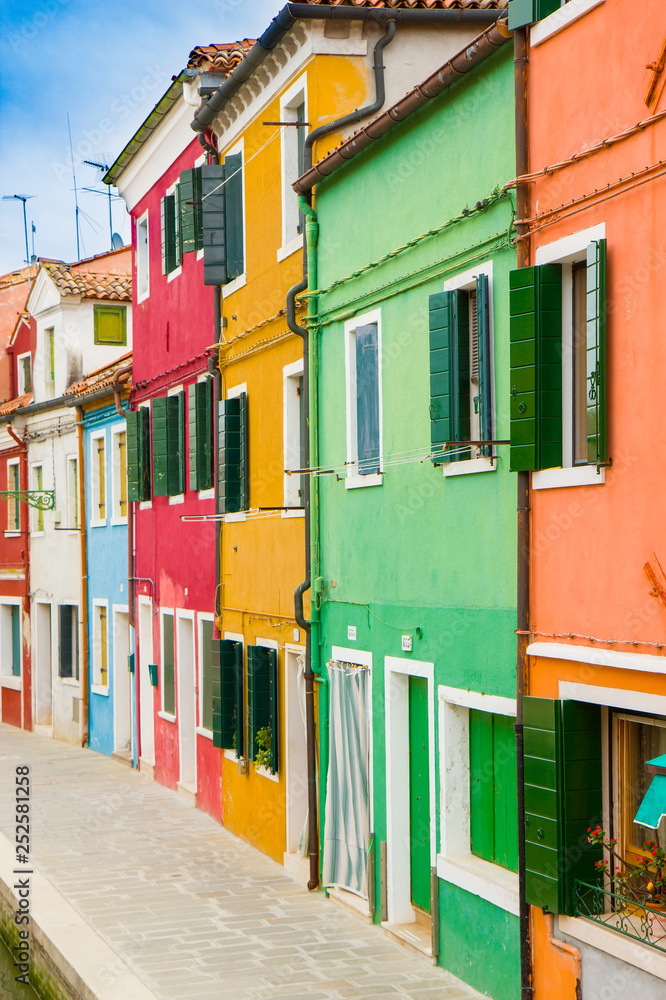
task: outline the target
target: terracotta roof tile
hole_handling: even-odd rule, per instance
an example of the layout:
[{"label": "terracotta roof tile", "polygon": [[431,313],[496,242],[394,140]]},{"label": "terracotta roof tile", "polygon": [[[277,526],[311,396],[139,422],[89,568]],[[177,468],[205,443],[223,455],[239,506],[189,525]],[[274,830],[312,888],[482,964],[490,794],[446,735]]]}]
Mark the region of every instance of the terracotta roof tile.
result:
[{"label": "terracotta roof tile", "polygon": [[132,285],[131,274],[107,274],[99,272],[73,270],[67,264],[60,262],[50,262],[43,265],[63,295],[76,295],[90,298],[123,301],[131,301],[132,295]]},{"label": "terracotta roof tile", "polygon": [[15,398],[4,403],[0,404],[0,416],[3,416],[12,413],[20,407],[28,405],[32,398],[32,393],[30,392]]},{"label": "terracotta roof tile", "polygon": [[225,43],[196,46],[191,52],[188,59],[188,68],[206,69],[220,72],[229,73],[238,65],[255,43],[254,39],[243,39],[243,40],[230,43]]},{"label": "terracotta roof tile", "polygon": [[442,9],[506,9],[508,5],[508,0],[305,0],[307,4],[314,5],[364,7]]},{"label": "terracotta roof tile", "polygon": [[[65,395],[78,395],[83,396],[109,386],[113,383],[116,372],[131,365],[133,353],[129,352],[107,365],[93,372],[78,382],[73,384],[66,390]],[[131,383],[131,374],[129,379],[122,382],[123,388],[128,388]]]}]

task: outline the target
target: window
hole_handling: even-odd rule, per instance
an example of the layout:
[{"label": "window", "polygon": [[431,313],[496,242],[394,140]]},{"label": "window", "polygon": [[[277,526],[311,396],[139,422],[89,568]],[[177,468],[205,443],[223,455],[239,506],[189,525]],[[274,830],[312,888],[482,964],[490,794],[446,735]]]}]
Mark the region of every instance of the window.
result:
[{"label": "window", "polygon": [[261,645],[247,646],[249,757],[256,765],[265,767],[270,773],[275,774],[278,770],[278,717],[279,713],[278,700],[278,670],[277,649]]},{"label": "window", "polygon": [[113,458],[113,519],[117,521],[125,521],[127,517],[128,484],[127,471],[127,435],[125,430],[115,430],[112,436]]},{"label": "window", "polygon": [[125,306],[109,305],[94,305],[94,344],[99,345],[127,345],[127,315]]},{"label": "window", "polygon": [[243,758],[245,751],[245,711],[243,665],[243,643],[227,638],[213,641],[212,674],[212,702],[213,746],[234,751],[237,758]]},{"label": "window", "polygon": [[59,677],[64,678],[79,679],[78,634],[78,606],[69,604],[59,605]]},{"label": "window", "polygon": [[150,454],[151,450],[150,433],[150,407],[141,405],[137,410],[127,412],[126,417],[127,471],[127,497],[129,501],[148,501],[151,497],[151,469]]},{"label": "window", "polygon": [[189,475],[190,489],[198,491],[208,489],[213,486],[213,460],[214,456],[213,425],[214,412],[213,408],[214,390],[214,380],[208,377],[188,387],[189,453]]},{"label": "window", "polygon": [[91,519],[93,523],[100,524],[105,522],[106,518],[106,460],[105,437],[104,432],[91,438],[92,482],[92,502]]},{"label": "window", "polygon": [[[32,466],[32,489],[41,492],[43,489],[43,468],[41,464]],[[33,510],[32,514],[33,518],[33,531],[41,533],[44,532],[44,511],[40,508]]]},{"label": "window", "polygon": [[509,7],[509,29],[513,30],[533,23],[543,19],[565,5],[570,0],[510,0]]},{"label": "window", "polygon": [[177,496],[183,494],[185,489],[185,437],[184,392],[178,391],[166,397],[155,398],[152,403],[153,459],[153,496]]},{"label": "window", "polygon": [[93,682],[94,686],[108,687],[108,611],[106,605],[94,604],[93,609]]},{"label": "window", "polygon": [[444,292],[431,295],[429,301],[430,353],[430,407],[431,445],[434,464],[440,464],[489,457],[492,453],[492,444],[469,444],[469,442],[492,442],[494,429],[493,406],[491,318],[491,264],[447,282]]},{"label": "window", "polygon": [[218,443],[219,513],[231,513],[249,510],[248,451],[248,405],[246,392],[241,391],[220,401],[218,409]]},{"label": "window", "polygon": [[618,854],[630,862],[637,862],[647,854],[645,843],[656,840],[663,845],[666,841],[666,817],[661,817],[657,830],[638,824],[634,821],[654,776],[647,769],[648,762],[666,754],[666,719],[656,719],[645,716],[614,713],[612,718],[614,759],[612,765],[614,784],[614,799],[616,806],[616,827],[612,835],[618,839]]},{"label": "window", "polygon": [[471,853],[488,861],[517,872],[518,868],[517,794],[516,781],[516,750],[513,718],[472,709],[469,712],[470,804],[470,831]]},{"label": "window", "polygon": [[55,380],[55,341],[54,328],[50,327],[45,330],[44,339],[44,363],[45,379],[47,383],[53,383]]},{"label": "window", "polygon": [[1,673],[5,676],[21,677],[22,651],[21,620],[21,608],[19,604],[0,604],[0,645],[1,649],[0,666]]},{"label": "window", "polygon": [[161,201],[162,266],[163,274],[169,275],[175,271],[181,266],[183,249],[181,236],[180,219],[180,190],[178,182]]},{"label": "window", "polygon": [[80,527],[79,518],[79,488],[78,461],[76,457],[72,456],[67,456],[67,527],[72,530],[76,530]]},{"label": "window", "polygon": [[302,232],[302,216],[298,208],[297,196],[292,187],[293,182],[304,173],[304,160],[305,142],[308,132],[306,113],[306,83],[304,77],[294,84],[280,101],[280,121],[295,123],[283,129],[282,140],[282,246],[286,246]]},{"label": "window", "polygon": [[175,662],[174,639],[174,614],[162,612],[162,709],[164,713],[175,717]]},{"label": "window", "polygon": [[19,532],[21,528],[20,505],[20,501],[18,495],[10,495],[13,493],[17,494],[20,490],[20,468],[19,459],[7,461],[7,490],[11,492],[7,497],[7,532]]},{"label": "window", "polygon": [[200,616],[199,646],[200,676],[199,684],[200,688],[200,709],[199,714],[200,726],[208,732],[213,732],[214,725],[213,720],[213,637],[214,621],[211,619]]},{"label": "window", "polygon": [[243,185],[243,154],[227,154],[223,165],[201,166],[203,247],[204,251],[204,285],[224,285],[241,276],[245,271]]},{"label": "window", "polygon": [[17,359],[18,381],[18,395],[20,396],[28,393],[32,391],[32,370],[31,355],[28,353],[19,356]]},{"label": "window", "polygon": [[202,174],[200,166],[180,172],[179,193],[180,225],[183,253],[198,251],[203,248],[202,212],[203,208],[201,187],[202,183]]},{"label": "window", "polygon": [[606,422],[606,242],[602,225],[537,249],[537,266],[510,272],[511,404],[510,439],[510,470],[546,470],[586,465],[605,466],[608,460]]},{"label": "window", "polygon": [[149,295],[149,253],[148,230],[148,213],[146,213],[137,221],[136,228],[136,256],[137,278],[137,301],[140,302]]},{"label": "window", "polygon": [[347,486],[351,486],[350,479],[360,480],[357,485],[374,485],[381,480],[381,341],[379,321],[379,313],[375,312],[345,323],[346,357],[347,446],[348,479]]},{"label": "window", "polygon": [[[303,433],[304,417],[303,408],[304,404],[303,393],[303,361],[283,367],[283,398],[284,470],[297,470],[305,467],[305,442]],[[284,475],[284,507],[300,508],[304,506],[304,475]]]}]

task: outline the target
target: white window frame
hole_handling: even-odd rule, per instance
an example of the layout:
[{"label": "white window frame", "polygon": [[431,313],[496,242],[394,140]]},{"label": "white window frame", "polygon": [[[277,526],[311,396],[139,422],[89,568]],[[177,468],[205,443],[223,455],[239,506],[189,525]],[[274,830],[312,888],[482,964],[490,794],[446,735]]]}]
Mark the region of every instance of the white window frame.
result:
[{"label": "white window frame", "polygon": [[[279,656],[279,643],[275,640],[256,637],[253,645],[276,650],[277,656],[278,692],[278,714],[279,716],[277,728],[279,741],[283,726],[284,713],[280,706],[284,706],[284,694],[283,690],[284,678],[284,671],[280,671]],[[255,773],[260,776],[279,784],[281,780],[281,776],[283,765],[278,754],[278,760],[280,765],[278,771],[273,774],[266,767],[256,765],[252,762]]]},{"label": "white window frame", "polygon": [[241,138],[235,145],[223,152],[224,157],[241,154],[242,160],[242,170],[241,174],[242,188],[242,208],[243,230],[244,270],[240,275],[231,281],[221,286],[223,299],[244,287],[247,283],[247,259],[248,255],[247,240],[246,195],[246,163],[244,151],[244,140]]},{"label": "white window frame", "polygon": [[[109,603],[107,599],[92,599],[92,654],[93,672],[91,680],[91,692],[98,695],[109,696],[110,685],[111,659],[112,650],[110,640],[109,615]],[[107,684],[101,684],[101,621],[98,617],[98,609],[104,609],[106,613],[106,643],[107,665]]]},{"label": "white window frame", "polygon": [[[345,479],[345,489],[351,489],[378,486],[383,484],[383,422],[382,363],[382,332],[381,309],[375,309],[345,322],[344,327],[345,370],[346,384],[345,390],[347,475]],[[356,329],[367,324],[377,323],[379,422],[379,474],[360,475],[358,471],[358,456],[356,410]]]},{"label": "white window frame", "polygon": [[[281,142],[281,246],[277,252],[277,261],[280,262],[303,248],[303,234],[298,232],[298,222],[299,216],[297,196],[291,185],[297,178],[298,154],[292,138],[300,132],[299,126],[288,126],[282,129]],[[307,73],[303,73],[282,96],[280,100],[280,121],[297,121],[296,113],[299,106],[305,105],[305,121],[308,121]]]},{"label": "white window frame", "polygon": [[[78,455],[66,455],[66,468],[67,484],[66,488],[67,504],[67,526],[70,530],[70,534],[76,533],[81,529],[80,516],[80,472],[78,459]],[[77,488],[72,496],[72,465],[76,470],[76,480]]]},{"label": "white window frame", "polygon": [[[17,368],[17,374],[18,396],[23,396],[27,391],[32,391],[33,373],[32,356],[30,351],[29,351],[17,356],[16,360]],[[25,359],[29,359],[31,382],[31,389],[29,390],[25,388],[25,384],[23,363]]]},{"label": "white window frame", "polygon": [[[56,361],[55,341],[56,339],[55,325],[52,321],[52,325],[44,326],[42,338],[42,350],[44,377],[45,386],[53,391],[56,379],[55,375]],[[53,338],[53,373],[51,373],[51,357],[50,344],[47,352],[47,344],[50,342],[49,333],[51,333]]]},{"label": "white window frame", "polygon": [[[240,383],[226,390],[225,399],[237,398],[244,393],[247,395],[247,383]],[[240,522],[244,522],[248,519],[246,510],[224,514],[224,523]]]},{"label": "white window frame", "polygon": [[[297,391],[299,378],[304,381],[304,364],[302,359],[283,367],[283,449],[284,469],[300,468],[300,447],[303,430],[300,415],[301,405]],[[283,481],[284,485],[284,493],[283,502],[285,507],[291,507],[295,509],[282,511],[282,517],[304,517],[304,497],[299,498],[298,491],[301,477],[289,475],[285,472]],[[298,432],[298,454],[295,455],[292,446],[295,428]]]},{"label": "white window frame", "polygon": [[[80,600],[65,597],[52,606],[52,614],[55,613],[55,623],[52,618],[52,627],[55,638],[55,645],[53,651],[54,679],[66,686],[80,688],[81,684],[82,623]],[[74,664],[74,676],[70,677],[60,676],[60,647],[61,643],[60,628],[60,613],[59,608],[64,605],[75,608],[76,626],[75,626],[77,646]]]},{"label": "white window frame", "polygon": [[471,854],[470,807],[469,710],[476,709],[487,713],[516,717],[516,699],[478,693],[462,689],[438,685],[438,702],[440,754],[440,850],[437,856],[437,871],[438,877],[492,903],[499,908],[518,916],[519,912],[518,874]]},{"label": "white window frame", "polygon": [[[223,632],[223,639],[234,641],[240,643],[242,648],[241,657],[243,668],[244,681],[245,683],[246,665],[246,643],[245,636],[241,633],[237,633],[229,631]],[[224,757],[228,760],[233,761],[236,765],[241,760],[247,760],[247,757],[243,758],[237,756],[237,749],[222,748],[222,752]],[[243,737],[247,735],[248,728],[247,713],[247,704],[244,705],[244,716],[242,722],[242,728]],[[249,748],[246,745],[246,753]]]},{"label": "white window frame", "polygon": [[601,5],[606,0],[569,0],[569,2],[563,2],[561,7],[530,28],[530,40],[531,46],[537,46],[547,39],[558,33],[569,25],[582,17],[595,8]]},{"label": "white window frame", "polygon": [[[494,417],[492,427],[496,428],[497,415],[496,410],[495,380],[494,337],[494,327],[493,262],[490,260],[459,274],[444,282],[444,291],[455,291],[459,290],[476,291],[476,277],[483,275],[488,277],[490,343],[491,397],[491,410]],[[483,472],[493,472],[497,467],[497,458],[492,448],[493,454],[487,457],[479,457],[453,462],[446,462],[442,464],[443,476],[446,478]]]},{"label": "white window frame", "polygon": [[[149,230],[149,213],[147,209],[136,221],[136,233],[137,305],[149,297],[150,293],[150,253]],[[143,231],[145,235],[145,240],[141,238]]]},{"label": "white window frame", "polygon": [[211,622],[214,627],[215,617],[212,613],[199,612],[197,615],[197,681],[197,719],[196,734],[207,738],[213,740],[213,731],[204,727],[203,722],[203,652],[204,648],[203,639],[203,622]]},{"label": "white window frame", "polygon": [[[118,441],[120,435],[125,433],[125,463],[127,459],[127,437],[126,422],[110,425],[111,448],[111,485],[112,507],[110,525],[127,525],[127,512],[123,517],[120,513],[120,457]],[[129,502],[126,495],[126,512],[129,508]],[[128,483],[126,477],[126,492],[128,492]]]},{"label": "white window frame", "polygon": [[[43,537],[45,534],[45,528],[39,529],[39,517],[41,512],[43,522],[44,512],[32,507],[28,512],[30,523],[30,537]],[[29,489],[37,491],[39,488],[36,482],[36,472],[39,468],[42,473],[42,491],[46,489],[44,481],[44,464],[42,460],[30,463],[30,476]]]},{"label": "white window frame", "polygon": [[[194,167],[197,168],[207,164],[208,156],[204,151],[194,162]],[[204,250],[203,246],[198,250],[196,252],[196,261],[203,259],[204,255]]]},{"label": "white window frame", "polygon": [[[22,599],[3,596],[0,602],[0,687],[15,690],[22,690],[24,665],[23,647]],[[9,629],[8,646],[5,631],[5,615],[4,608],[19,607],[20,657],[20,674],[16,676],[6,672],[7,666],[9,661],[5,655],[7,648],[11,651],[13,639],[10,625]],[[11,623],[11,613],[8,617]]]},{"label": "white window frame", "polygon": [[[21,533],[21,528],[23,520],[21,512],[20,500],[15,499],[15,509],[18,513],[18,519],[19,527],[10,528],[8,519],[9,507],[8,502],[6,508],[6,514],[5,529],[4,533],[5,537],[19,537]],[[6,467],[7,483],[7,490],[10,486],[10,470],[17,466],[19,472],[18,483],[20,491],[20,457],[7,459]]]},{"label": "white window frame", "polygon": [[[91,512],[89,524],[91,528],[106,526],[109,514],[108,496],[109,492],[108,487],[109,478],[108,471],[108,446],[106,428],[90,433],[90,448],[91,476],[90,480]],[[99,518],[99,502],[101,498],[101,485],[99,481],[98,444],[100,438],[104,440],[104,500],[105,518]]]},{"label": "white window frame", "polygon": [[[211,499],[215,499],[215,480],[217,465],[216,459],[213,464],[213,485],[209,488],[196,491],[196,494],[199,500]],[[217,416],[214,403],[215,391],[214,377],[207,372],[200,374],[197,378],[197,384],[208,381],[210,379],[213,383],[213,441],[211,445],[214,448],[215,434],[215,423]],[[186,402],[185,404],[187,412],[186,441],[186,453],[187,457],[186,482],[189,482],[189,400],[186,391]],[[203,250],[199,251],[203,256]]]},{"label": "white window frame", "polygon": [[[170,388],[167,393],[168,398],[183,393],[183,426],[184,452],[182,458],[184,465],[184,476],[185,490],[187,487],[187,456],[189,444],[188,440],[186,415],[188,407],[188,399],[187,394],[182,384]],[[168,498],[168,505],[176,505],[184,503],[186,493],[182,492],[176,495],[170,495]]]},{"label": "white window frame", "polygon": [[[175,204],[176,216],[179,212],[179,207],[177,193],[180,183],[178,178],[165,192],[165,196],[176,196]],[[182,259],[181,262],[174,270],[166,273],[167,284],[182,274]],[[180,220],[178,217],[177,222],[178,230],[182,240],[182,234],[180,234]]]},{"label": "white window frame", "polygon": [[148,409],[150,433],[149,438],[150,443],[149,450],[148,461],[150,465],[150,491],[151,495],[150,499],[138,502],[139,510],[148,510],[152,509],[153,492],[152,494],[153,486],[152,461],[153,457],[152,412],[151,399],[148,399],[138,404],[138,408],[144,407]]},{"label": "white window frame", "polygon": [[572,263],[585,259],[588,246],[594,241],[604,239],[606,235],[605,222],[573,234],[536,248],[535,264],[562,263],[562,384],[563,440],[562,467],[535,471],[532,475],[532,485],[535,490],[587,485],[603,485],[605,481],[605,468],[594,465],[573,465],[573,346],[573,317]]},{"label": "white window frame", "polygon": [[[174,723],[177,721],[178,697],[177,686],[177,646],[176,617],[178,608],[160,607],[159,611],[160,625],[160,632],[159,636],[160,648],[159,680],[160,696],[160,710],[157,715],[164,720]],[[164,676],[164,618],[168,615],[172,616],[174,663],[174,715],[164,710],[164,695],[165,691]]]}]

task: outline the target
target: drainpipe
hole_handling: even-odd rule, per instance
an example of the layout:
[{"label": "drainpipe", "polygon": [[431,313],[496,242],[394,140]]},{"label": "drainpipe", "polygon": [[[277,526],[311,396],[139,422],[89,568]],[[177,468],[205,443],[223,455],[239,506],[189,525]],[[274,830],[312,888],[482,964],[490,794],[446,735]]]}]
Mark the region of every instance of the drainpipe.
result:
[{"label": "drainpipe", "polygon": [[[309,832],[308,848],[310,868],[309,890],[319,887],[319,844],[317,794],[314,695],[314,678],[320,683],[319,724],[320,769],[322,814],[325,802],[325,787],[328,764],[329,704],[326,678],[322,671],[321,658],[319,600],[319,525],[318,480],[307,474],[304,478],[305,534],[305,559],[306,579],[297,587],[294,597],[296,622],[306,632],[306,656],[305,675]],[[312,353],[310,349],[309,330],[316,323],[317,303],[315,299],[309,299],[308,314],[309,328],[299,326],[296,321],[296,297],[310,286],[317,288],[317,256],[318,224],[309,193],[307,197],[299,196],[299,208],[305,217],[302,280],[287,292],[286,316],[289,329],[302,338],[304,369],[304,459],[306,468],[318,466],[318,359],[316,355],[316,337],[312,337]],[[385,32],[374,45],[373,68],[375,79],[375,99],[371,104],[323,125],[309,133],[305,141],[304,162],[306,171],[312,166],[312,147],[317,139],[375,113],[382,107],[385,100],[384,66],[382,60],[383,49],[395,37],[396,23],[393,19],[387,22]],[[315,594],[311,602],[311,622],[305,619],[303,611],[303,594],[311,588],[314,568]],[[310,438],[314,446],[312,456],[310,452]]]},{"label": "drainpipe", "polygon": [[[526,888],[524,766],[523,715],[523,697],[529,691],[528,676],[529,665],[527,651],[530,622],[530,474],[526,471],[517,472],[517,713],[515,726],[517,759],[519,884],[520,965],[521,969],[521,1000],[530,1000],[533,996],[533,968],[530,923],[530,907],[525,898]],[[518,178],[529,172],[528,111],[527,97],[528,79],[528,37],[526,27],[514,31],[516,169]],[[530,240],[519,237],[527,235],[528,226],[518,224],[517,263],[519,268],[530,266]],[[529,218],[529,189],[524,182],[516,186],[518,220]]]},{"label": "drainpipe", "polygon": [[581,973],[581,953],[579,949],[566,942],[554,937],[554,915],[551,913],[544,913],[548,943],[563,953],[571,956],[574,962],[577,982],[576,995],[578,997],[580,993]]},{"label": "drainpipe", "polygon": [[[127,523],[128,569],[128,595],[129,623],[130,627],[135,628],[135,616],[134,558],[134,503],[127,500]],[[131,376],[133,366],[129,365],[115,371],[113,378],[113,390],[116,412],[125,420],[128,412],[122,407],[121,396],[122,389]],[[137,678],[136,682],[137,694],[137,720],[139,716],[139,686]],[[138,659],[135,648],[135,672],[138,676],[136,665]],[[139,738],[137,725],[137,743]]]},{"label": "drainpipe", "polygon": [[[219,362],[220,354],[219,349],[216,357],[212,356],[209,360],[209,368],[214,376],[214,453],[217,457],[219,453],[218,433],[219,429],[219,408],[222,397],[222,380]],[[222,605],[221,594],[221,563],[222,521],[215,521],[215,554],[216,564],[214,613],[216,618],[220,618]],[[213,287],[214,327],[214,343],[219,344],[222,330],[221,321],[221,286],[217,285]],[[214,483],[215,495],[215,514],[220,512],[220,487],[219,476],[216,474]],[[215,467],[218,467],[216,458]]]},{"label": "drainpipe", "polygon": [[86,747],[88,740],[88,677],[89,673],[88,600],[87,551],[87,527],[85,497],[84,457],[84,429],[85,411],[83,407],[77,405],[78,445],[80,533],[82,581],[82,632],[83,636],[82,651],[82,685],[83,689],[82,710],[82,716],[80,722],[81,745]]},{"label": "drainpipe", "polygon": [[[30,554],[29,533],[28,531],[23,551],[24,565],[24,579],[25,595],[23,599],[23,610],[29,621],[31,620],[30,611]],[[8,421],[6,427],[8,433],[21,449],[24,461],[24,482],[29,489],[27,453],[27,442],[21,438],[14,432],[11,422]],[[21,701],[21,728],[25,727],[25,704],[26,696],[25,673],[23,679],[23,687]],[[32,690],[33,686],[32,669],[32,640],[30,646],[30,660],[31,664],[30,679],[30,699],[32,704]],[[35,720],[31,714],[31,730],[34,730]],[[24,630],[21,626],[21,637]]]}]

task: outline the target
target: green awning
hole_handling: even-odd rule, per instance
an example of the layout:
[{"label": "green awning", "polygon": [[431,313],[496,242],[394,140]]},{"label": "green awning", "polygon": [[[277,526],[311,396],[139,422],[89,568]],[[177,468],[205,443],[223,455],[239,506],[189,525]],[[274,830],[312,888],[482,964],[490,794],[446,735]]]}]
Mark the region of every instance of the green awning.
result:
[{"label": "green awning", "polygon": [[634,822],[645,827],[656,830],[661,820],[666,814],[666,773],[658,773],[666,771],[666,754],[647,762],[647,768],[655,775],[642,801],[635,818]]}]

